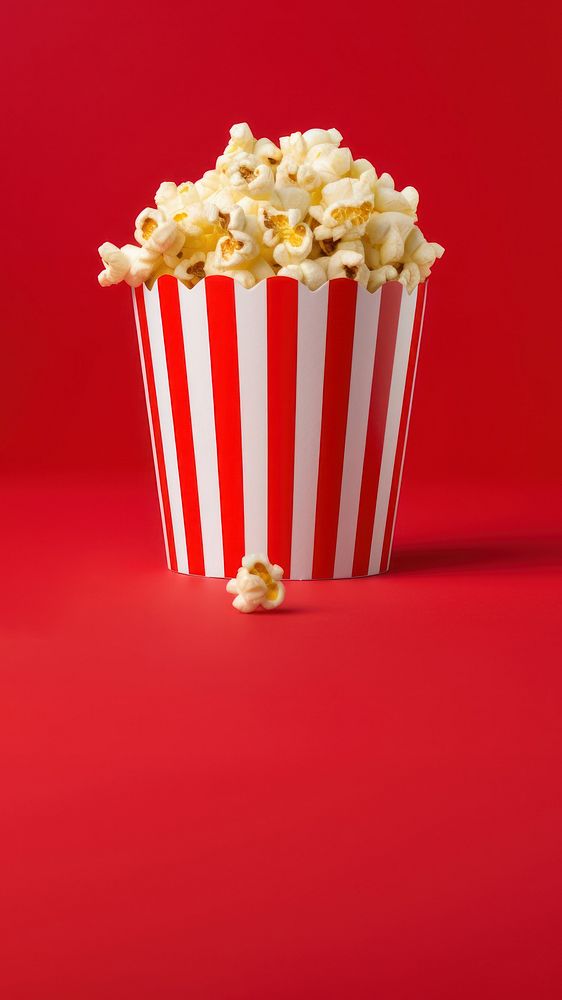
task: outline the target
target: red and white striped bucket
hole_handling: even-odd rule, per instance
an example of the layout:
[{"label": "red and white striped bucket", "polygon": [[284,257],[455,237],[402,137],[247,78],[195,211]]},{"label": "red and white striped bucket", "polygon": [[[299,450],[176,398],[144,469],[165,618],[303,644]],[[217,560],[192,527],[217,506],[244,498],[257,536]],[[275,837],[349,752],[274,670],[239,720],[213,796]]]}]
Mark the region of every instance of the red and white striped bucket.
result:
[{"label": "red and white striped bucket", "polygon": [[275,276],[246,289],[229,277],[211,276],[190,290],[170,276],[163,276],[150,291],[144,286],[134,290],[133,296],[168,565],[179,572],[219,577],[235,575],[245,552],[265,552],[293,579],[338,578],[376,574],[388,570],[424,311],[425,285],[409,296],[396,281],[373,294],[348,279],[334,279],[313,292],[293,279]]}]

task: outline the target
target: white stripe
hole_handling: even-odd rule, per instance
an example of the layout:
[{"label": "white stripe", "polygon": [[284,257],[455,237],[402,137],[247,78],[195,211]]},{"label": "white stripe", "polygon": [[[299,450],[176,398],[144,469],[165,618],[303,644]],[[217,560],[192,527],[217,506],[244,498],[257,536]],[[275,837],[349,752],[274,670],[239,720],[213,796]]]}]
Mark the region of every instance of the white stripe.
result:
[{"label": "white stripe", "polygon": [[[392,526],[388,553],[387,564],[383,569],[388,570],[390,564],[398,506],[403,472],[412,406],[414,389],[415,385],[424,320],[427,301],[427,282],[425,288],[425,294],[420,321],[420,331],[414,367],[411,392],[408,410],[405,435],[404,445],[401,462],[397,493]],[[416,292],[416,297],[419,293],[419,286]]]},{"label": "white stripe", "polygon": [[357,300],[349,399],[337,540],[334,573],[335,578],[350,577],[352,573],[367,429],[381,295],[380,290],[374,294],[359,286]]},{"label": "white stripe", "polygon": [[166,527],[162,494],[155,441],[149,394],[140,323],[137,304],[136,300],[135,289],[132,289],[133,307],[138,338],[140,359],[145,395],[149,427],[155,471],[157,490],[161,515],[165,549],[168,568],[171,569],[170,555]]},{"label": "white stripe", "polygon": [[321,427],[328,301],[328,282],[312,293],[305,285],[298,283],[298,325],[296,394],[294,483],[291,561],[291,579],[311,579],[312,572]]},{"label": "white stripe", "polygon": [[268,511],[267,400],[267,318],[266,281],[262,281],[249,291],[234,281],[239,373],[244,508],[245,552],[267,552],[268,531],[267,524]]},{"label": "white stripe", "polygon": [[189,573],[185,531],[176,446],[161,315],[157,283],[150,292],[144,285],[143,289],[149,334],[164,457],[178,570],[183,573]]},{"label": "white stripe", "polygon": [[201,281],[191,291],[179,283],[179,295],[190,403],[192,430],[198,489],[205,575],[220,577],[224,576],[224,565],[214,408],[205,282]]},{"label": "white stripe", "polygon": [[402,289],[398,326],[386,421],[380,473],[369,565],[369,575],[380,573],[380,564],[397,442],[413,325],[417,293],[409,295]]}]

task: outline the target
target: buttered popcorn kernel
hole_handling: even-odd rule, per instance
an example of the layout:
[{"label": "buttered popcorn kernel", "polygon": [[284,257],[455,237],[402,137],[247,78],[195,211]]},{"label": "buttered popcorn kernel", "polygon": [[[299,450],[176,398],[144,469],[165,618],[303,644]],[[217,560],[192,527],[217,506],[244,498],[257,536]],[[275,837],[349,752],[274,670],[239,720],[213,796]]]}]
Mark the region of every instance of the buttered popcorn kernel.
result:
[{"label": "buttered popcorn kernel", "polygon": [[247,123],[232,125],[226,149],[198,181],[162,182],[155,195],[155,207],[145,207],[135,219],[135,243],[119,247],[106,241],[98,250],[104,268],[97,277],[102,287],[125,282],[133,287],[146,283],[150,288],[159,275],[172,274],[190,289],[208,275],[225,274],[248,288],[271,276],[293,277],[313,290],[332,278],[352,279],[373,293],[388,281],[399,281],[409,293],[429,277],[433,263],[445,253],[442,245],[427,242],[417,224],[418,191],[409,185],[398,191],[393,177],[386,172],[378,176],[370,160],[354,159],[337,129],[312,129],[281,137],[278,146],[267,137],[256,139]]},{"label": "buttered popcorn kernel", "polygon": [[285,589],[282,582],[283,570],[280,566],[271,564],[265,554],[253,554],[244,557],[236,576],[227,583],[226,588],[228,593],[236,595],[232,603],[236,610],[246,613],[251,613],[261,606],[266,610],[272,610],[278,607],[283,603],[285,595]]}]

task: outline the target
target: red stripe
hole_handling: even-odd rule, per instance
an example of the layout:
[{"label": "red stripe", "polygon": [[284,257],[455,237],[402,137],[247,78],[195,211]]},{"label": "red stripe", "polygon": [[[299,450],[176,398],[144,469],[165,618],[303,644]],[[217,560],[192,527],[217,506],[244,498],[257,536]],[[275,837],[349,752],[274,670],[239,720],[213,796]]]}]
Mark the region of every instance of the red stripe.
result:
[{"label": "red stripe", "polygon": [[176,278],[164,276],[158,280],[158,287],[174,428],[187,548],[189,569],[190,573],[204,575],[205,571],[202,540],[197,478],[192,431],[190,405],[179,298],[179,284]]},{"label": "red stripe", "polygon": [[418,286],[418,293],[408,363],[397,443],[389,501],[380,565],[381,570],[387,570],[390,560],[390,550],[400,483],[402,465],[404,456],[416,365],[419,348],[426,286],[423,284]]},{"label": "red stripe", "polygon": [[271,561],[283,566],[286,578],[290,576],[290,564],[292,533],[295,436],[297,340],[298,320],[298,284],[292,278],[267,279],[268,434],[268,554]]},{"label": "red stripe", "polygon": [[143,285],[134,290],[138,311],[142,350],[146,375],[149,407],[151,416],[156,457],[157,473],[160,485],[166,535],[170,560],[170,566],[172,570],[177,571],[177,561],[173,531],[169,496],[166,476],[160,423],[157,402],[154,376],[143,290]]},{"label": "red stripe", "polygon": [[358,516],[352,575],[362,576],[368,573],[371,546],[389,397],[402,293],[402,286],[397,282],[390,282],[382,288],[368,422]]},{"label": "red stripe", "polygon": [[324,378],[316,511],[316,516],[312,578],[332,578],[334,570],[349,397],[356,307],[357,284],[349,279],[338,279],[330,282],[329,290]]},{"label": "red stripe", "polygon": [[233,279],[225,276],[213,276],[205,280],[215,420],[225,575],[234,576],[240,566],[244,551],[244,514],[239,382],[236,317]]}]

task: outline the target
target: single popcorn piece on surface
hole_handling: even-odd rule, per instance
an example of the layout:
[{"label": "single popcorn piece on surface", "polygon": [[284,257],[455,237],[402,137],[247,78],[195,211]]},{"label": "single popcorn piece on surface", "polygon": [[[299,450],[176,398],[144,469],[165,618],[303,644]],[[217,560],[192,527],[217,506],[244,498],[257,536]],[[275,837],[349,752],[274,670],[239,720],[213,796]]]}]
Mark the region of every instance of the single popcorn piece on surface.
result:
[{"label": "single popcorn piece on surface", "polygon": [[267,610],[272,610],[278,607],[283,603],[285,595],[285,589],[282,582],[283,570],[280,566],[271,564],[265,554],[252,554],[245,556],[242,560],[242,565],[236,576],[227,583],[226,588],[228,593],[236,595],[232,606],[244,613],[250,613],[261,607]]},{"label": "single popcorn piece on surface", "polygon": [[137,245],[105,243],[98,249],[104,266],[97,280],[104,287],[124,282],[134,287],[145,283],[150,288],[161,275],[172,275],[190,289],[210,274],[231,277],[246,288],[275,275],[294,278],[313,290],[333,278],[348,278],[375,292],[389,281],[400,282],[409,294],[429,277],[435,261],[443,255],[443,246],[427,241],[417,225],[418,191],[410,185],[399,190],[391,173],[378,174],[370,159],[354,158],[338,130],[314,128],[281,137],[278,144],[266,137],[256,139],[247,122],[233,124],[224,152],[216,158],[215,166],[196,181],[162,181],[155,195],[155,206],[142,209],[135,221],[134,237]]}]

